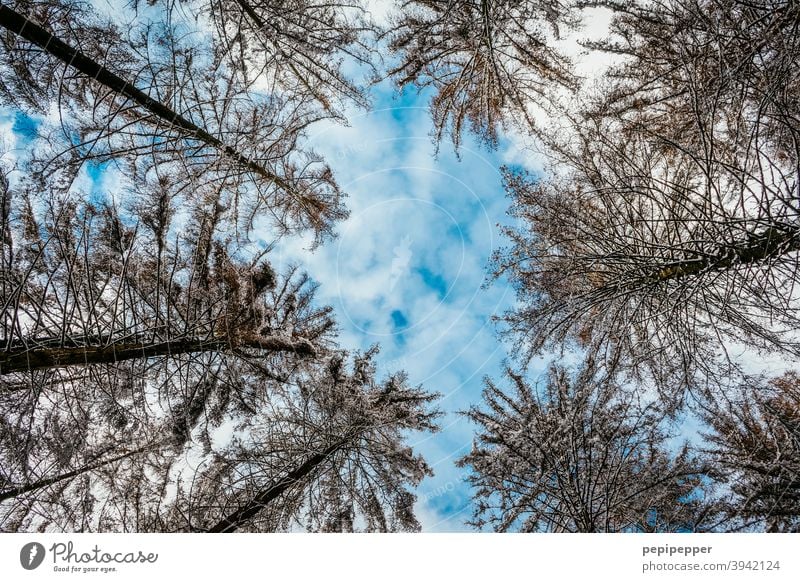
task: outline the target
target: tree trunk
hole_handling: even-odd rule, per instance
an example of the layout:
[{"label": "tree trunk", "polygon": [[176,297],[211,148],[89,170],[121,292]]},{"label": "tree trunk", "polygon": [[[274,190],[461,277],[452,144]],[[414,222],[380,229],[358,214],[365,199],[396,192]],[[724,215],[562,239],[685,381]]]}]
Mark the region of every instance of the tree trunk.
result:
[{"label": "tree trunk", "polygon": [[277,498],[294,484],[308,475],[330,455],[343,446],[346,441],[340,441],[309,458],[301,465],[292,471],[268,488],[259,493],[256,497],[211,527],[202,531],[214,533],[230,533],[235,531],[260,512],[264,507]]},{"label": "tree trunk", "polygon": [[191,134],[192,138],[197,139],[223,152],[226,156],[273,183],[303,203],[314,203],[299,193],[285,180],[271,172],[262,165],[250,159],[232,147],[226,145],[219,139],[162,103],[150,97],[91,58],[52,35],[46,30],[24,16],[0,4],[0,26],[12,31],[50,55],[58,59],[112,90],[130,99],[160,119]]},{"label": "tree trunk", "polygon": [[753,236],[747,240],[721,249],[716,255],[700,258],[677,261],[657,269],[650,275],[641,281],[655,283],[671,280],[675,280],[700,273],[705,270],[719,271],[729,269],[736,266],[760,262],[796,251],[800,251],[800,227],[791,226],[782,229],[770,228],[763,233]]},{"label": "tree trunk", "polygon": [[0,355],[0,375],[31,370],[93,364],[109,364],[126,360],[243,348],[249,348],[271,352],[289,352],[304,356],[315,355],[315,347],[305,338],[293,339],[286,339],[274,336],[257,336],[233,344],[226,338],[203,339],[195,338],[153,343],[115,343],[105,346],[53,347],[10,350]]},{"label": "tree trunk", "polygon": [[132,456],[142,453],[151,448],[162,446],[168,441],[162,441],[164,442],[152,443],[114,457],[100,461],[96,461],[89,463],[78,469],[31,483],[13,488],[0,492],[0,502],[61,482],[125,459]]}]

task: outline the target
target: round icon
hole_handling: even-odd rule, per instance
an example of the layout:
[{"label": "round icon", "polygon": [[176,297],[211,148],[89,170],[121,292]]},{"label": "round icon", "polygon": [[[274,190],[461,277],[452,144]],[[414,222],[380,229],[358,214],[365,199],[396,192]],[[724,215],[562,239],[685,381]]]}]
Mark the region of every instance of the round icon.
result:
[{"label": "round icon", "polygon": [[23,568],[27,570],[32,570],[40,566],[44,559],[45,555],[45,549],[43,545],[37,542],[30,542],[23,546],[20,552],[20,562]]}]

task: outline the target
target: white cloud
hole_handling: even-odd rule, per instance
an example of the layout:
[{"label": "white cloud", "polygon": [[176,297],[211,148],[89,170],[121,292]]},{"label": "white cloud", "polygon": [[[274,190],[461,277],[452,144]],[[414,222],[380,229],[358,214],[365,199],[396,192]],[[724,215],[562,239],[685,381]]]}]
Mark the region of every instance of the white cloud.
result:
[{"label": "white cloud", "polygon": [[411,444],[426,457],[437,473],[419,487],[418,513],[426,530],[461,530],[470,514],[469,489],[453,461],[470,450],[473,428],[458,412],[479,400],[484,374],[498,375],[504,354],[489,318],[510,306],[514,294],[503,283],[483,290],[489,256],[500,240],[497,224],[507,221],[505,199],[498,170],[503,160],[467,141],[459,161],[444,148],[435,159],[427,108],[389,102],[389,88],[377,95],[391,106],[353,118],[351,127],[329,126],[312,137],[312,146],[326,157],[348,196],[349,219],[337,227],[338,238],[309,254],[307,240],[294,238],[281,241],[272,256],[277,263],[301,263],[321,285],[317,301],[333,305],[341,328],[341,344],[349,349],[363,349],[378,341],[383,347],[378,363],[382,374],[405,368],[413,383],[444,394],[440,406],[446,413],[441,434],[411,436]]}]

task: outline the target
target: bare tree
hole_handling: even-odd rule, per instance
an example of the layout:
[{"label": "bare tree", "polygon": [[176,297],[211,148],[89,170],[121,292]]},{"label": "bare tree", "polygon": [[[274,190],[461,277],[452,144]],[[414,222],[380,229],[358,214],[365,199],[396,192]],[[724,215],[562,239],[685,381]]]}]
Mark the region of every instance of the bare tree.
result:
[{"label": "bare tree", "polygon": [[[800,233],[797,199],[798,144],[796,119],[797,9],[792,2],[662,0],[654,2],[579,2],[578,7],[603,6],[615,13],[609,38],[588,46],[625,57],[605,77],[597,95],[588,88],[569,104],[578,111],[555,108],[559,121],[540,131],[553,173],[530,180],[509,173],[507,181],[518,226],[507,231],[513,244],[496,255],[496,275],[508,275],[519,290],[521,305],[504,319],[528,356],[550,349],[590,346],[639,374],[647,367],[659,385],[673,392],[720,371],[717,365],[730,342],[798,356],[796,284]],[[535,50],[522,51],[514,34],[535,15],[552,24],[570,21],[570,11],[558,4],[485,2],[413,2],[403,4],[392,37],[393,48],[400,52],[399,83],[436,86],[433,108],[438,137],[450,122],[457,137],[467,118],[488,137],[500,115],[503,91],[517,91],[525,82],[504,71],[503,64]],[[522,91],[507,102],[517,119],[543,95]],[[549,56],[551,44],[543,37],[528,40]],[[535,79],[560,68],[552,61],[535,72]],[[509,70],[531,72],[531,60],[519,59],[520,66]]]},{"label": "bare tree", "polygon": [[498,531],[599,532],[645,532],[702,531],[714,526],[714,504],[709,495],[708,467],[685,446],[671,450],[663,416],[653,404],[643,404],[631,393],[623,391],[616,382],[589,362],[573,376],[564,368],[552,365],[543,383],[531,387],[521,375],[508,371],[513,392],[509,393],[488,379],[484,395],[484,406],[471,408],[467,416],[480,427],[472,452],[459,461],[473,470],[469,478],[475,489],[476,510],[473,525],[480,528],[487,525]]},{"label": "bare tree", "polygon": [[555,87],[574,87],[575,80],[569,69],[569,61],[555,49],[550,41],[562,27],[573,27],[576,22],[566,3],[555,0],[527,0],[522,2],[503,0],[415,0],[398,3],[389,35],[391,48],[401,60],[390,72],[399,86],[434,87],[431,104],[436,142],[448,132],[457,148],[467,125],[489,144],[496,144],[498,127],[516,123],[527,130],[536,126],[530,111],[533,104],[547,105]]},{"label": "bare tree", "polygon": [[602,98],[601,110],[671,139],[708,157],[735,152],[746,157],[756,150],[775,156],[777,160],[766,159],[765,172],[784,163],[795,164],[798,156],[798,128],[795,114],[798,102],[798,89],[794,81],[799,71],[800,51],[797,36],[800,14],[794,1],[770,0],[755,3],[741,0],[658,0],[654,2],[619,2],[612,0],[581,2],[583,6],[601,6],[612,9],[614,15],[609,38],[588,46],[622,55],[621,64],[612,70],[608,90]]},{"label": "bare tree", "polygon": [[762,154],[745,162],[731,158],[701,158],[642,129],[618,131],[619,122],[600,119],[575,119],[568,133],[553,142],[554,172],[536,180],[508,171],[506,180],[517,224],[507,230],[512,245],[496,254],[496,274],[508,274],[519,290],[522,306],[505,317],[511,331],[523,337],[528,354],[569,345],[595,348],[635,369],[650,368],[651,376],[673,393],[698,379],[695,372],[718,373],[716,364],[730,342],[793,355],[800,354],[797,336],[798,314],[795,289],[800,245],[800,215],[791,201],[797,186],[795,181],[764,181]]},{"label": "bare tree", "polygon": [[216,51],[231,60],[231,68],[238,70],[249,80],[258,79],[260,83],[274,83],[275,89],[311,97],[326,113],[343,120],[343,108],[350,103],[364,108],[369,104],[364,90],[344,74],[342,65],[345,58],[349,59],[349,66],[357,64],[373,76],[377,75],[375,64],[377,54],[374,41],[377,31],[361,1],[329,3],[316,0],[297,2],[266,2],[262,0],[211,0],[207,3],[216,31]]},{"label": "bare tree", "polygon": [[158,213],[140,215],[138,227],[114,207],[77,207],[71,201],[52,207],[38,224],[26,210],[10,221],[13,257],[7,283],[16,283],[6,309],[4,367],[0,388],[3,454],[0,525],[7,530],[47,527],[63,531],[274,531],[296,522],[311,529],[417,529],[410,489],[430,470],[403,442],[409,430],[433,430],[436,412],[427,409],[436,396],[408,387],[402,375],[376,380],[372,352],[355,358],[352,372],[346,371],[346,356],[335,347],[330,309],[315,307],[308,279],[293,272],[285,276],[274,273],[264,257],[244,264],[232,257],[213,226],[222,211],[217,205],[197,209],[181,233],[169,225],[169,203],[163,202]]},{"label": "bare tree", "polygon": [[[508,277],[518,290],[519,304],[502,318],[517,349],[527,358],[551,351],[586,351],[628,380],[651,380],[660,391],[662,413],[640,405],[611,377],[596,379],[593,367],[582,370],[573,384],[563,370],[554,369],[542,393],[513,373],[514,397],[490,382],[485,395],[487,411],[473,408],[468,414],[483,428],[474,451],[461,462],[473,468],[479,504],[475,524],[500,529],[590,531],[710,529],[763,520],[770,529],[794,529],[792,437],[794,402],[765,389],[748,405],[736,403],[714,421],[717,470],[709,457],[700,461],[685,448],[676,455],[654,444],[664,440],[664,413],[676,411],[686,388],[729,385],[738,362],[727,352],[734,343],[753,351],[800,356],[800,315],[796,285],[800,254],[798,95],[800,9],[790,1],[699,0],[615,1],[578,1],[577,7],[609,7],[614,14],[609,37],[587,47],[623,56],[601,81],[575,95],[567,111],[552,99],[551,86],[575,87],[567,61],[560,58],[544,29],[531,22],[572,25],[570,13],[559,4],[484,2],[406,2],[397,12],[389,38],[401,61],[391,72],[400,86],[433,87],[432,109],[437,142],[448,130],[457,146],[467,124],[491,144],[502,124],[512,118],[541,138],[550,162],[549,174],[532,177],[507,170],[506,183],[517,224],[506,230],[512,244],[495,255],[495,275]],[[604,472],[615,455],[626,458],[616,469],[625,484],[647,484],[663,475],[655,498],[626,490]],[[709,480],[727,470],[732,490],[705,504],[693,495],[710,489]],[[529,112],[544,103],[557,118],[550,128],[536,127]],[[739,516],[733,509],[737,500],[748,508]]]},{"label": "bare tree", "polygon": [[309,306],[310,295],[300,292],[305,280],[276,289],[277,277],[263,255],[248,264],[237,263],[217,233],[223,209],[212,200],[212,207],[199,207],[180,234],[169,223],[175,211],[166,191],[156,189],[153,195],[162,205],[136,225],[131,221],[138,216],[121,213],[111,204],[79,206],[72,201],[52,201],[41,221],[33,212],[31,202],[22,192],[17,245],[21,248],[6,272],[7,291],[3,314],[4,353],[0,356],[0,374],[164,356],[177,357],[190,353],[230,351],[245,356],[249,352],[290,353],[308,357],[317,353],[314,345],[333,325],[325,309],[317,311]]},{"label": "bare tree", "polygon": [[64,472],[41,477],[34,481],[14,486],[0,493],[0,501],[12,499],[77,478],[81,476],[100,469],[108,465],[120,462],[130,457],[143,454],[149,449],[158,449],[162,443],[156,442],[115,454],[103,457],[99,456],[74,469]]},{"label": "bare tree", "polygon": [[707,436],[707,449],[711,459],[718,465],[722,484],[732,492],[724,507],[731,523],[741,529],[762,528],[769,532],[800,532],[800,377],[793,371],[765,382],[757,380],[744,385],[738,396],[711,408],[706,415],[706,420],[713,431]]},{"label": "bare tree", "polygon": [[[236,411],[234,403],[243,397],[235,375],[254,374],[271,382],[286,382],[312,358],[318,358],[334,347],[330,309],[314,307],[308,278],[295,272],[278,276],[263,256],[250,263],[235,260],[215,230],[219,207],[198,208],[182,232],[170,225],[171,204],[163,199],[150,214],[141,215],[138,227],[114,207],[54,201],[43,216],[37,216],[28,203],[10,217],[7,241],[12,260],[4,272],[6,287],[0,403],[3,409],[5,464],[3,495],[15,511],[25,503],[45,500],[80,480],[88,488],[93,481],[88,476],[114,467],[113,489],[123,490],[137,478],[126,479],[120,467],[138,467],[160,473],[149,482],[168,482],[169,468],[196,438],[201,448],[208,446],[215,427]],[[62,529],[99,527],[61,515],[55,522]],[[172,435],[154,442],[152,434]],[[120,522],[104,520],[106,528]]]},{"label": "bare tree", "polygon": [[436,431],[433,421],[439,413],[428,408],[435,396],[408,386],[404,375],[394,375],[379,382],[375,377],[374,350],[354,356],[351,372],[344,354],[335,354],[311,376],[299,380],[296,388],[285,392],[280,403],[271,402],[269,416],[256,415],[237,428],[241,435],[224,455],[215,455],[176,502],[175,508],[188,521],[179,527],[196,531],[229,532],[240,530],[253,531],[273,531],[289,527],[294,523],[315,531],[391,531],[420,529],[412,510],[414,495],[407,489],[430,473],[430,469],[403,441],[404,431]]},{"label": "bare tree", "polygon": [[[91,448],[72,441],[72,453],[62,455],[62,465],[74,468],[59,471],[41,460],[24,483],[14,480],[2,490],[2,528],[25,530],[43,526],[68,531],[277,531],[300,527],[315,531],[365,530],[370,531],[418,530],[419,526],[413,512],[414,495],[408,488],[418,483],[431,469],[403,442],[408,431],[435,430],[436,411],[429,406],[436,396],[407,386],[402,374],[378,382],[374,376],[373,352],[354,357],[353,372],[346,370],[346,354],[338,352],[308,367],[292,381],[277,381],[244,366],[223,369],[184,399],[176,395],[169,410],[160,413],[160,427],[151,426],[143,433],[166,435],[158,440],[140,435],[141,446],[131,446],[134,434],[112,431],[128,445],[106,439],[103,450],[93,453]],[[53,454],[52,444],[65,447],[67,430],[51,435],[48,451]],[[79,465],[77,458],[93,456]]]},{"label": "bare tree", "polygon": [[[155,176],[181,176],[186,189],[213,183],[230,197],[242,227],[247,231],[258,216],[268,217],[282,232],[311,228],[319,237],[330,233],[332,223],[346,215],[340,203],[341,194],[330,170],[314,152],[301,150],[297,141],[308,126],[326,115],[306,106],[305,95],[288,92],[277,94],[259,93],[240,81],[239,74],[173,26],[150,24],[133,25],[124,42],[116,26],[101,20],[81,5],[67,1],[28,2],[21,0],[16,7],[2,6],[3,26],[8,31],[0,55],[0,63],[9,74],[9,83],[0,87],[4,101],[45,113],[54,104],[59,110],[59,123],[48,135],[50,146],[40,155],[39,175],[52,186],[55,171],[60,183],[68,183],[75,165],[113,161],[125,169],[135,183]],[[66,168],[67,177],[57,175],[60,168]]]}]

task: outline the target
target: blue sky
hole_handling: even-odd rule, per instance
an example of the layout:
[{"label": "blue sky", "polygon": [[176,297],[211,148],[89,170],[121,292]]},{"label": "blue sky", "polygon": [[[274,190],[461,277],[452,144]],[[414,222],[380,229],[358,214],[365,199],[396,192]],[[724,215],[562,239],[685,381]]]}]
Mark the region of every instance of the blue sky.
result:
[{"label": "blue sky", "polygon": [[407,90],[400,95],[386,83],[373,90],[374,107],[371,112],[350,114],[350,127],[328,125],[310,136],[314,148],[328,160],[347,195],[350,217],[337,227],[337,238],[309,254],[310,239],[283,239],[272,255],[277,264],[299,262],[320,285],[318,300],[335,308],[343,348],[363,350],[378,342],[382,347],[378,362],[381,374],[406,369],[412,383],[443,394],[441,432],[434,435],[412,435],[411,444],[426,457],[436,474],[419,486],[417,512],[425,531],[451,531],[468,529],[464,522],[472,516],[469,487],[455,461],[470,450],[474,426],[457,413],[480,401],[484,375],[500,376],[506,351],[497,339],[492,317],[513,305],[513,290],[502,280],[487,286],[489,257],[503,242],[498,226],[507,223],[508,202],[502,188],[499,166],[519,163],[524,154],[507,140],[492,152],[468,136],[456,156],[450,143],[442,143],[438,155],[430,136],[429,95]]}]

